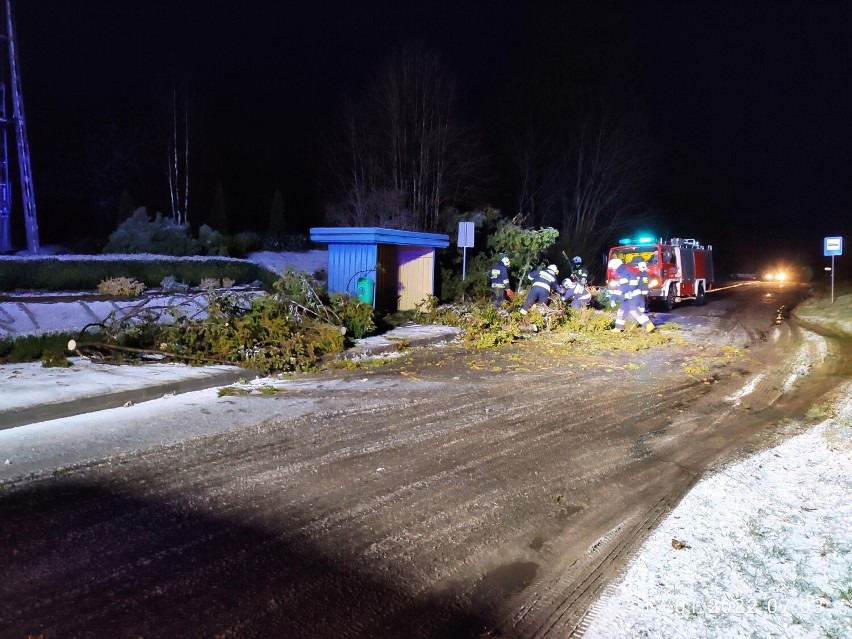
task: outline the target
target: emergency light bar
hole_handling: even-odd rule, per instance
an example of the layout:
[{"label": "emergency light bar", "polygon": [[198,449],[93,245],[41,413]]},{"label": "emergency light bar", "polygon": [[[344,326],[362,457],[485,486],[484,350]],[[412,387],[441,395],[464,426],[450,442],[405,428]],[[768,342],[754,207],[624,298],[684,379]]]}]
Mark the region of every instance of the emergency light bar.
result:
[{"label": "emergency light bar", "polygon": [[631,238],[623,238],[619,239],[619,244],[623,245],[636,244],[652,244],[656,242],[656,238],[648,236],[641,236],[635,241]]}]

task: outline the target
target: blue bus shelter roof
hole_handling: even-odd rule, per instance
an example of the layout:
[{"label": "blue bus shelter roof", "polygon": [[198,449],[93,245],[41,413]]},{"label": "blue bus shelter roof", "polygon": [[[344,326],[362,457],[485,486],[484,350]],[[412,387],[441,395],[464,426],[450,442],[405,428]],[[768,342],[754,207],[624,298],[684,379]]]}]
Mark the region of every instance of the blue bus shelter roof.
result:
[{"label": "blue bus shelter roof", "polygon": [[449,247],[449,235],[441,234],[399,230],[374,227],[315,227],[310,229],[310,239],[315,242],[334,244],[382,244],[444,248]]}]

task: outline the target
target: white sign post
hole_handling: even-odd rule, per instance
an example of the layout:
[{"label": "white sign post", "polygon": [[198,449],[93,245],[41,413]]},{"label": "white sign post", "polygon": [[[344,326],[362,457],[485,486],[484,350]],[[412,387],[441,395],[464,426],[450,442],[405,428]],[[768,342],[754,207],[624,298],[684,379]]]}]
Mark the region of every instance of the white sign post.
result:
[{"label": "white sign post", "polygon": [[466,278],[466,249],[469,247],[474,247],[474,222],[459,222],[458,246],[463,249],[463,271],[462,278],[464,282]]},{"label": "white sign post", "polygon": [[843,237],[824,237],[824,256],[831,256],[831,303],[834,303],[834,289],[835,267],[835,256],[842,255],[843,249]]}]

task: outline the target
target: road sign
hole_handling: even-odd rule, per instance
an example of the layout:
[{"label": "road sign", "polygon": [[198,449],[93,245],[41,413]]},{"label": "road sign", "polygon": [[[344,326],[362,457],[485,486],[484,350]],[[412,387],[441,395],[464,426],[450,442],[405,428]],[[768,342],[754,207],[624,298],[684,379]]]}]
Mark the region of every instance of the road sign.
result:
[{"label": "road sign", "polygon": [[474,247],[474,222],[459,222],[458,247],[463,248]]},{"label": "road sign", "polygon": [[471,249],[474,245],[474,222],[459,222],[458,242],[458,246],[463,249],[463,267],[462,280],[465,281],[466,277],[466,250],[469,246]]},{"label": "road sign", "polygon": [[834,283],[835,273],[834,264],[835,256],[841,256],[842,252],[843,238],[836,236],[834,237],[824,237],[824,256],[830,256],[832,261],[831,272],[831,302],[834,303]]},{"label": "road sign", "polygon": [[842,255],[843,237],[824,237],[824,256],[837,256]]}]

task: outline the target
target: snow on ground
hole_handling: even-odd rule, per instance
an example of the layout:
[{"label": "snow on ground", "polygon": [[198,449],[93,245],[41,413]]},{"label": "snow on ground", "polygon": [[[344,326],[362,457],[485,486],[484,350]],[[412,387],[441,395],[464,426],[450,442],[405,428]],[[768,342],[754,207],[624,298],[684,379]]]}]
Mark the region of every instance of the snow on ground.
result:
[{"label": "snow on ground", "polygon": [[785,381],[781,391],[788,394],[793,388],[797,380],[802,377],[807,376],[815,366],[821,366],[824,362],[827,352],[827,347],[825,339],[819,336],[809,332],[805,332],[803,342],[800,346],[795,356],[792,366],[792,371]]},{"label": "snow on ground", "polygon": [[656,637],[852,637],[852,383],[847,383],[835,416],[778,446],[722,469],[699,482],[647,540],[619,583],[611,587],[591,611],[586,638]]},{"label": "snow on ground", "polygon": [[[774,448],[726,467],[700,481],[647,540],[620,581],[610,587],[588,616],[586,638],[654,637],[852,637],[852,383],[847,383],[834,417]],[[308,274],[327,269],[327,250],[284,253],[260,252],[247,258],[280,274],[288,265]],[[806,304],[796,312],[807,320],[828,315],[837,331],[852,334],[852,296],[837,299],[838,304]],[[215,402],[215,388],[173,398],[147,402],[131,410],[144,411],[151,424],[158,421],[157,415],[171,413],[179,402]],[[57,422],[48,422],[0,432],[0,449],[22,443]],[[799,366],[784,386],[792,386],[797,376],[810,374],[812,358],[823,359],[826,354],[806,337]],[[60,421],[107,429],[114,428],[114,411],[131,409],[115,409]],[[759,376],[726,400],[736,403],[755,389]],[[85,372],[70,373],[78,390],[87,386]],[[41,392],[54,393],[59,384],[42,385]],[[248,385],[270,384],[268,378]]]},{"label": "snow on ground", "polygon": [[[179,261],[205,261],[210,260],[211,256],[164,256],[160,254],[139,253],[121,254],[86,254],[56,253],[46,254],[41,251],[38,255],[22,254],[11,256],[0,256],[0,260],[31,261],[38,261],[50,258],[59,261],[113,261],[117,259],[139,261],[155,261],[164,259]],[[244,261],[239,258],[217,256],[212,259],[223,260]]]},{"label": "snow on ground", "polygon": [[[588,638],[657,637],[852,637],[852,381],[841,388],[833,417],[776,447],[712,473],[698,483],[646,541],[619,581],[611,585],[589,613],[584,629]],[[852,296],[845,295],[830,303],[823,299],[810,300],[795,309],[796,317],[846,335],[852,334]],[[827,356],[825,340],[807,331],[784,387],[787,391]],[[726,400],[736,404],[754,390],[763,377],[759,374]]]},{"label": "snow on ground", "polygon": [[[90,323],[102,321],[112,313],[122,314],[122,309],[138,310],[140,305],[138,301],[121,302],[84,299],[73,300],[59,299],[57,293],[41,293],[28,292],[26,302],[15,300],[0,302],[0,338],[13,337],[79,330]],[[312,250],[300,252],[273,252],[267,251],[250,254],[247,259],[280,274],[290,265],[300,272],[313,274],[327,269],[328,256],[326,250]],[[198,316],[206,306],[206,299],[201,295],[189,296],[178,294],[165,293],[161,296],[148,297],[144,304],[151,307],[180,304],[186,313]],[[65,255],[52,256],[59,260],[100,260],[117,258],[140,260],[160,260],[163,256],[144,254],[124,255],[95,255],[91,256]],[[40,255],[35,258],[0,256],[0,259],[36,259],[45,257]],[[179,259],[194,260],[205,260],[210,258],[196,256]],[[40,298],[37,303],[33,301],[34,296]]]},{"label": "snow on ground", "polygon": [[765,375],[764,372],[756,375],[744,386],[736,392],[726,397],[725,396],[725,401],[731,402],[735,405],[739,405],[742,398],[752,393],[756,388],[758,383],[763,379]]},{"label": "snow on ground", "polygon": [[246,259],[262,266],[278,274],[283,273],[286,267],[292,266],[298,271],[312,274],[318,271],[326,271],[328,264],[328,250],[311,250],[300,252],[280,252],[262,251],[249,254]]},{"label": "snow on ground", "polygon": [[102,364],[80,357],[70,357],[70,367],[45,368],[40,362],[35,362],[0,365],[0,380],[4,392],[0,394],[0,413],[22,409],[102,396],[108,392],[113,394],[145,387],[173,384],[177,385],[190,380],[226,380],[225,374],[232,376],[243,370],[235,366],[217,365],[200,367],[177,363],[151,363],[135,366]]},{"label": "snow on ground", "polygon": [[[328,253],[324,248],[315,250],[283,252],[263,251],[252,253],[247,256],[247,260],[266,267],[275,272],[280,273],[288,266],[293,266],[296,270],[309,273],[327,269]],[[142,261],[161,260],[164,256],[155,254],[98,254],[92,255],[58,254],[48,253],[44,251],[37,255],[0,256],[0,260],[42,260],[47,257],[62,261],[77,261],[82,259],[96,261],[109,261],[117,259]],[[172,260],[203,261],[211,259],[206,256],[189,256],[185,257],[168,257]],[[216,260],[237,260],[239,258],[217,257]]]}]

